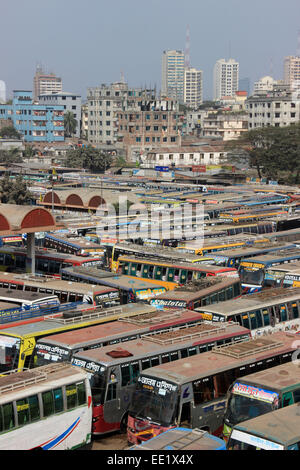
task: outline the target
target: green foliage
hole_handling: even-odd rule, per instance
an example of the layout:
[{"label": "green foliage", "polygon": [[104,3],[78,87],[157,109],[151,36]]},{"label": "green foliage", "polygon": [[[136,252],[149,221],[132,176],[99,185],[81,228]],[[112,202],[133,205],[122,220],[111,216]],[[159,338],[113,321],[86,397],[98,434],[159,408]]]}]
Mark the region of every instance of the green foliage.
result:
[{"label": "green foliage", "polygon": [[93,172],[103,172],[111,166],[112,158],[107,155],[102,153],[101,151],[90,146],[86,147],[82,147],[73,150],[69,150],[66,155],[66,165],[73,168],[84,168],[89,170]]},{"label": "green foliage", "polygon": [[300,184],[300,122],[295,125],[280,127],[273,127],[273,126],[254,129],[242,134],[236,141],[232,141],[227,144],[227,149],[234,154],[235,152],[246,153],[249,157],[250,165],[256,168],[260,178],[262,175],[274,180],[281,180],[286,183],[293,184]]},{"label": "green foliage", "polygon": [[4,128],[0,129],[0,137],[5,138],[14,138],[19,139],[21,138],[21,134],[12,126],[8,126],[6,127],[2,127]]},{"label": "green foliage", "polygon": [[34,157],[37,152],[37,148],[36,150],[32,145],[26,145],[25,149],[23,153],[23,156],[26,158],[30,158]]},{"label": "green foliage", "polygon": [[26,205],[31,203],[32,196],[30,192],[28,191],[26,183],[21,175],[17,176],[15,180],[10,179],[10,177],[6,174],[0,181],[0,195],[1,203],[5,203],[21,205]]},{"label": "green foliage", "polygon": [[13,148],[9,150],[0,150],[0,162],[3,163],[9,164],[12,163],[20,163],[23,161],[21,156],[20,151],[18,148]]},{"label": "green foliage", "polygon": [[67,111],[64,115],[64,132],[66,137],[70,137],[76,132],[77,122],[72,112],[71,111]]}]

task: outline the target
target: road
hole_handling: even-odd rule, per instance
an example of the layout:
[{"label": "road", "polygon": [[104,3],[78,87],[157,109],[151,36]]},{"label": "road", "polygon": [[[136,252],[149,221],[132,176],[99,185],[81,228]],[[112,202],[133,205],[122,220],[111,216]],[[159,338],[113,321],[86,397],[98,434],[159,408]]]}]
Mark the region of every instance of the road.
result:
[{"label": "road", "polygon": [[104,437],[96,439],[93,439],[92,446],[92,450],[120,450],[124,449],[128,447],[127,439],[127,435],[125,434],[121,434],[117,432],[118,433],[108,435]]}]

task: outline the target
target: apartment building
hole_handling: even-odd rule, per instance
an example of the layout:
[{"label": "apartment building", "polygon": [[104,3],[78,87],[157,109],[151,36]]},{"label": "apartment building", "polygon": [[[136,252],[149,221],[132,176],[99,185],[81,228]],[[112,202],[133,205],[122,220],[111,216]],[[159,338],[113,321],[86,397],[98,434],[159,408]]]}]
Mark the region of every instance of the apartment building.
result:
[{"label": "apartment building", "polygon": [[202,132],[203,137],[215,138],[219,138],[224,141],[233,140],[237,139],[241,134],[248,131],[248,115],[239,113],[235,114],[224,114],[212,113],[203,119]]},{"label": "apartment building", "polygon": [[239,63],[233,59],[229,59],[227,62],[225,59],[221,59],[216,62],[214,67],[213,78],[213,82],[214,100],[218,100],[225,96],[234,96],[235,92],[238,91],[239,83]]},{"label": "apartment building", "polygon": [[258,92],[263,92],[272,91],[274,86],[275,84],[276,86],[276,81],[270,76],[264,76],[259,80],[254,83],[254,94]]},{"label": "apartment building", "polygon": [[48,106],[49,105],[58,105],[63,106],[64,112],[65,113],[69,111],[73,114],[77,122],[76,132],[75,133],[75,137],[80,138],[81,114],[81,96],[77,94],[65,92],[58,92],[60,93],[53,92],[55,93],[43,94],[39,95],[38,100],[39,104]]},{"label": "apartment building", "polygon": [[202,104],[203,100],[203,72],[200,70],[195,69],[197,68],[186,67],[184,71],[184,102],[189,108],[194,109],[198,109],[201,104]]},{"label": "apartment building", "polygon": [[300,90],[300,56],[289,56],[285,58],[284,63],[284,83],[290,86],[293,91],[298,90]]},{"label": "apartment building", "polygon": [[22,134],[25,142],[49,142],[64,141],[64,110],[63,106],[57,105],[47,105],[35,104],[32,98],[32,91],[22,90],[15,90],[13,93],[12,105],[0,105],[0,120],[10,120],[18,132]]},{"label": "apartment building", "polygon": [[163,51],[162,60],[162,73],[161,92],[161,96],[175,99],[182,103],[184,100],[184,83],[185,61],[185,55],[183,51],[177,50],[169,50]]},{"label": "apartment building", "polygon": [[145,161],[144,159],[145,165],[151,168],[155,168],[155,166],[172,167],[198,165],[217,165],[224,162],[227,154],[222,147],[218,146],[202,145],[198,148],[192,147],[178,147],[170,148],[166,147],[159,149],[154,149],[148,152]]},{"label": "apartment building", "polygon": [[296,96],[290,89],[289,85],[274,85],[272,92],[262,93],[257,93],[247,99],[246,105],[246,109],[248,113],[249,125],[249,129],[271,126],[280,127],[286,126],[294,124],[300,120],[300,92]]},{"label": "apartment building", "polygon": [[58,93],[62,92],[62,78],[58,77],[53,73],[48,73],[44,72],[41,66],[38,66],[34,77],[33,84],[33,97],[34,101],[37,101],[39,96],[45,94],[54,93]]}]

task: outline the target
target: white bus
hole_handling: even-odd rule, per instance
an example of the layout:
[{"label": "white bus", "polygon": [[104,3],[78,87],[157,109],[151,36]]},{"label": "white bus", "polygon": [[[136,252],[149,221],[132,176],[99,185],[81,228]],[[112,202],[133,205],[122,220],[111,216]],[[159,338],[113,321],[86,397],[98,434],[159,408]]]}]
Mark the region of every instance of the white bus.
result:
[{"label": "white bus", "polygon": [[87,373],[81,369],[65,363],[44,366],[30,370],[25,370],[21,372],[15,371],[0,376],[0,450],[67,450],[76,449],[90,444],[91,440],[92,413],[91,398],[91,392]]}]

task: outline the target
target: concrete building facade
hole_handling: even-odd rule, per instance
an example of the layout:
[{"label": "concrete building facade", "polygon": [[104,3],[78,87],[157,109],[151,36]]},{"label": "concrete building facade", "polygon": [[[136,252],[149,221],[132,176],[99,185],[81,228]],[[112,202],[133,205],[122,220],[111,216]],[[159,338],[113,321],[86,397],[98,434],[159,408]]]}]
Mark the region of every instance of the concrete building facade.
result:
[{"label": "concrete building facade", "polygon": [[185,55],[183,51],[177,50],[169,50],[163,51],[162,60],[162,71],[161,92],[161,96],[175,99],[182,103],[184,100],[184,82],[185,60]]},{"label": "concrete building facade", "polygon": [[214,100],[218,100],[225,96],[233,96],[238,89],[239,85],[239,63],[233,59],[229,59],[227,62],[225,59],[221,59],[216,62],[214,67],[213,78],[213,82]]},{"label": "concrete building facade", "polygon": [[58,77],[53,73],[48,73],[44,72],[41,66],[38,66],[34,77],[33,84],[33,94],[34,92],[33,99],[36,101],[40,95],[51,93],[58,93],[62,92],[62,78]]},{"label": "concrete building facade", "polygon": [[81,117],[81,96],[77,94],[70,93],[64,92],[58,93],[41,94],[38,98],[39,104],[44,105],[56,105],[63,106],[64,112],[65,113],[69,111],[72,112],[77,122],[76,133],[75,131],[75,136],[79,138],[80,137]]},{"label": "concrete building facade", "polygon": [[202,135],[204,137],[215,138],[219,138],[224,141],[233,140],[237,139],[241,134],[248,131],[248,115],[239,113],[235,114],[222,114],[214,113],[209,115],[203,120]]},{"label": "concrete building facade", "polygon": [[202,104],[203,100],[203,72],[200,70],[195,69],[197,68],[186,67],[184,71],[184,103],[189,107],[193,109],[198,109],[201,104]]},{"label": "concrete building facade", "polygon": [[290,86],[293,91],[298,90],[300,90],[300,56],[289,56],[285,58],[284,63],[284,83]]}]

